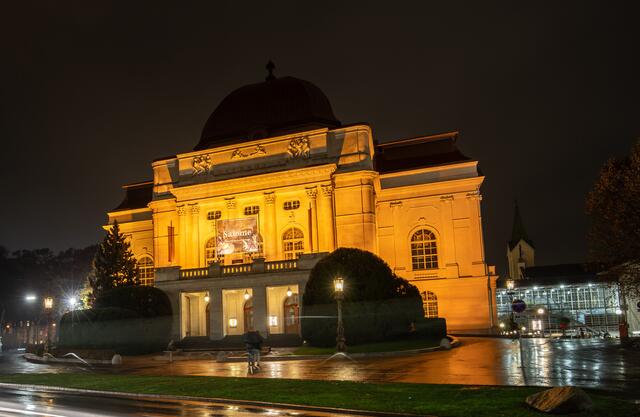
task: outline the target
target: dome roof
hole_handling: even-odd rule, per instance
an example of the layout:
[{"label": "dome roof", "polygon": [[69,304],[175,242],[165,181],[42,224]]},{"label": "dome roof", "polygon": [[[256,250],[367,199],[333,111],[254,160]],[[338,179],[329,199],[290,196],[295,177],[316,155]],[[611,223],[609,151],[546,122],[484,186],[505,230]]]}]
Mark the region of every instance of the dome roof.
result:
[{"label": "dome roof", "polygon": [[326,127],[337,127],[341,125],[334,115],[328,99],[318,87],[307,81],[292,77],[275,78],[271,73],[266,81],[241,87],[225,97],[208,119],[202,132],[201,138],[194,151],[218,146],[244,142],[244,141]]}]

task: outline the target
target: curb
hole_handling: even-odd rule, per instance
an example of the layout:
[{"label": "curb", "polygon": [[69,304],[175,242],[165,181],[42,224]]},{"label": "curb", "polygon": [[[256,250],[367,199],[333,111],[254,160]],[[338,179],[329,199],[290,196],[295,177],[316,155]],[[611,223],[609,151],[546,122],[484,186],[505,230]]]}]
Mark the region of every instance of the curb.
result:
[{"label": "curb", "polygon": [[4,383],[0,383],[0,388],[27,390],[41,392],[62,392],[72,394],[88,394],[96,396],[116,398],[129,398],[145,400],[188,401],[196,401],[210,403],[226,404],[267,408],[273,408],[306,411],[329,413],[339,413],[357,416],[394,417],[435,417],[424,415],[400,413],[360,410],[292,404],[233,399],[170,395],[129,393],[124,392],[81,389],[52,386],[24,384]]}]

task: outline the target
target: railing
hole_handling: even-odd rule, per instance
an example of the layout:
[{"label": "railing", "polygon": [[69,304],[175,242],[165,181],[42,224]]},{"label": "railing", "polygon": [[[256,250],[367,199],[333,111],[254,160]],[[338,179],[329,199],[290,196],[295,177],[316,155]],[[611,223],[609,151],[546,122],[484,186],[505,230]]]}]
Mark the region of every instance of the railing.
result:
[{"label": "railing", "polygon": [[265,271],[275,271],[290,270],[297,269],[297,260],[282,260],[280,261],[275,261],[265,262]]},{"label": "railing", "polygon": [[204,268],[182,269],[179,272],[179,278],[181,279],[204,278],[208,277],[209,273],[208,269],[209,268],[205,267]]},{"label": "railing", "polygon": [[231,265],[221,266],[221,271],[222,275],[239,274],[248,273],[252,272],[252,264],[240,264],[238,265]]},{"label": "railing", "polygon": [[279,260],[281,261],[258,262],[233,265],[224,265],[208,267],[185,269],[179,270],[179,279],[193,279],[218,277],[243,274],[254,274],[279,271],[290,271],[298,269],[298,260]]}]

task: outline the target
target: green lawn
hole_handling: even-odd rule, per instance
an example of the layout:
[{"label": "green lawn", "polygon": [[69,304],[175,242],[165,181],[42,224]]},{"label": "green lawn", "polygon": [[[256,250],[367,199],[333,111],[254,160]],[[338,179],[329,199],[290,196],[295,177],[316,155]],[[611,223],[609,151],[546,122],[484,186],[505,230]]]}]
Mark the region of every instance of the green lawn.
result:
[{"label": "green lawn", "polygon": [[[440,339],[404,339],[351,346],[347,346],[348,353],[363,353],[384,352],[410,350],[427,348],[439,346]],[[306,346],[295,349],[293,354],[300,355],[329,355],[335,353],[335,347],[323,348],[317,347]]]},{"label": "green lawn", "polygon": [[[509,417],[544,416],[527,408],[524,402],[526,396],[542,389],[527,387],[495,387],[394,383],[373,383],[253,378],[234,378],[183,376],[141,376],[66,374],[20,374],[0,376],[0,382],[50,385],[77,388],[151,394],[164,394],[250,400],[380,411],[434,415],[441,417]],[[636,416],[636,408],[631,402],[604,392],[588,390],[596,406],[591,413],[574,414],[573,416]]]}]

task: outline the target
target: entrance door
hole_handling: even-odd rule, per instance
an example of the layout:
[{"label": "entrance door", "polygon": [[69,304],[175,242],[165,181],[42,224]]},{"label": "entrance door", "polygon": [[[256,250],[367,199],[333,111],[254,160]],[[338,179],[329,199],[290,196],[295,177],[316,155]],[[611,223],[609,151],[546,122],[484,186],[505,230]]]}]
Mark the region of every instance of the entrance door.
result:
[{"label": "entrance door", "polygon": [[253,305],[252,298],[251,298],[244,303],[244,330],[245,332],[249,330],[254,330],[253,315]]},{"label": "entrance door", "polygon": [[206,336],[209,337],[210,337],[210,303],[207,303],[205,311],[206,331]]},{"label": "entrance door", "polygon": [[299,334],[299,314],[298,295],[294,293],[292,296],[285,299],[283,308],[285,321],[285,329],[284,327],[285,334]]},{"label": "entrance door", "polygon": [[185,297],[186,309],[186,323],[185,330],[186,328],[185,336],[187,337],[191,336],[191,314],[192,316],[191,307],[191,301],[189,297]]}]

